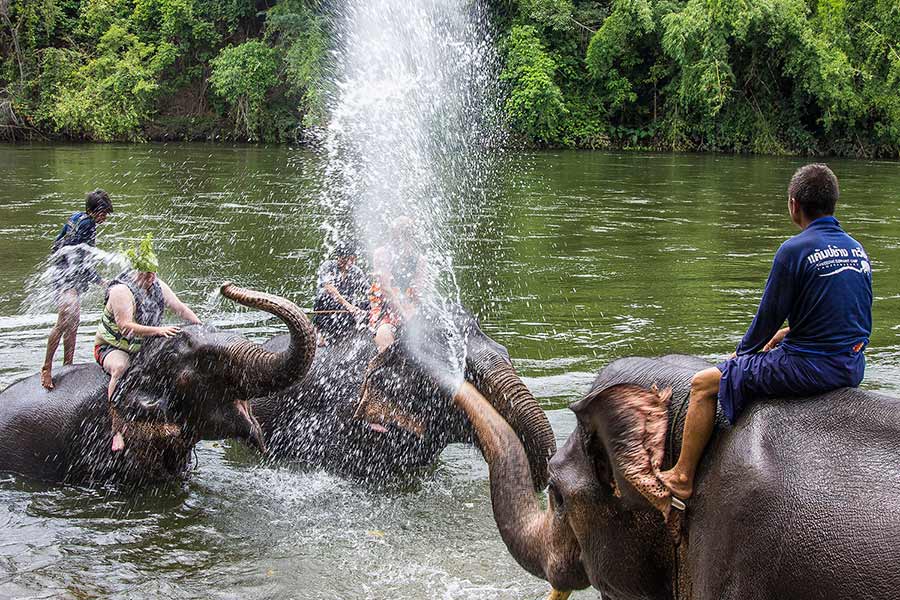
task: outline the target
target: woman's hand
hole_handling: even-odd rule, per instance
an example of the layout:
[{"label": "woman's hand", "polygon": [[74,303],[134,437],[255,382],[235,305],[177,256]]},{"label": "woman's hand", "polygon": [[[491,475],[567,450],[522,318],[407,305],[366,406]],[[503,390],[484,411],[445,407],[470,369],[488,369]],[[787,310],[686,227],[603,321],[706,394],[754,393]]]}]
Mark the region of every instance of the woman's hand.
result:
[{"label": "woman's hand", "polygon": [[157,333],[153,334],[160,337],[169,338],[173,337],[177,335],[181,332],[181,328],[177,326],[165,326],[156,328],[156,332]]}]

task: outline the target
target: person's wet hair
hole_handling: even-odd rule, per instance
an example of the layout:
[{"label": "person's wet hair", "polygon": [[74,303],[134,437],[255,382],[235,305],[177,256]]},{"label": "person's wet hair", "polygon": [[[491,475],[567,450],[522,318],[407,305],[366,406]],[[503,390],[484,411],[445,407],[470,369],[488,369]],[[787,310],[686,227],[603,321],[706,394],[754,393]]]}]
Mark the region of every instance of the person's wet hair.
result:
[{"label": "person's wet hair", "polygon": [[391,236],[399,240],[412,235],[415,233],[413,228],[414,226],[413,220],[407,216],[399,216],[390,225]]},{"label": "person's wet hair", "polygon": [[357,245],[351,240],[341,240],[336,245],[332,253],[332,257],[336,259],[343,258],[348,258],[353,256],[357,256],[358,252]]},{"label": "person's wet hair", "polygon": [[812,219],[833,214],[839,195],[839,187],[837,178],[827,165],[819,163],[814,163],[803,166],[796,171],[791,179],[788,190],[789,197],[797,201],[806,217]]},{"label": "person's wet hair", "polygon": [[113,213],[113,207],[109,194],[105,190],[98,188],[86,194],[85,212],[96,214],[99,213]]}]

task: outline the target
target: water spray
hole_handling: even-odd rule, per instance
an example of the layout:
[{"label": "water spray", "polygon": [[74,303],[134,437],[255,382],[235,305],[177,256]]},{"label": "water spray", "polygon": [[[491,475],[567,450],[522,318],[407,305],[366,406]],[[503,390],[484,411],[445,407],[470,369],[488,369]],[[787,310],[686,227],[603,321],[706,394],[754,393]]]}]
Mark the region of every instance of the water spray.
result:
[{"label": "water spray", "polygon": [[[417,313],[447,335],[446,356],[435,357],[422,339],[407,339],[407,344],[439,382],[447,371],[460,382],[465,369],[466,331],[452,319],[461,300],[453,258],[464,251],[457,240],[461,232],[454,230],[468,211],[475,211],[482,196],[473,197],[474,190],[484,189],[492,177],[491,148],[498,146],[499,96],[496,86],[498,63],[485,10],[479,4],[463,0],[425,0],[411,4],[403,0],[348,0],[337,5],[335,69],[337,77],[330,101],[330,119],[324,139],[326,185],[320,200],[329,218],[324,227],[333,237],[357,236],[371,257],[375,250],[389,245],[390,225],[402,216],[413,220],[413,243],[428,266],[428,287],[418,291]],[[417,338],[416,328],[408,328],[404,336]]]}]

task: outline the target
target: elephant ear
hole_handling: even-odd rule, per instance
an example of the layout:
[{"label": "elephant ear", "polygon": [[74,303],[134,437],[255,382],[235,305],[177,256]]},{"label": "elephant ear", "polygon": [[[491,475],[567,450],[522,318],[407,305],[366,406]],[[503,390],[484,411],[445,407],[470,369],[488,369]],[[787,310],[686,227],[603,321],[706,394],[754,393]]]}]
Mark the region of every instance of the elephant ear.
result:
[{"label": "elephant ear", "polygon": [[632,384],[619,384],[591,391],[586,397],[571,406],[578,419],[580,425],[594,442],[594,452],[604,451],[609,458],[612,480],[608,482],[615,494],[636,508],[648,502],[665,513],[668,509],[670,496],[668,489],[659,481],[657,474],[661,468],[665,449],[665,437],[668,427],[668,407],[672,393],[671,388],[658,390],[655,386],[651,389]]}]

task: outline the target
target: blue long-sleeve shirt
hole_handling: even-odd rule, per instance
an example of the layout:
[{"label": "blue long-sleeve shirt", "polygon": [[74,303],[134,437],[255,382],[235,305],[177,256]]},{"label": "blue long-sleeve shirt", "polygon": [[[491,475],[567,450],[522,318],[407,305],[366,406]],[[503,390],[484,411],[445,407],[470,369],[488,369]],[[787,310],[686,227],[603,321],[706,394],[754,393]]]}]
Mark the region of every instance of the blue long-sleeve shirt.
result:
[{"label": "blue long-sleeve shirt", "polygon": [[[65,223],[56,237],[53,244],[53,252],[57,253],[63,247],[85,245],[94,247],[96,243],[96,221],[86,212],[76,212]],[[77,251],[59,254],[54,261],[58,269],[65,274],[65,279],[83,279],[95,283],[102,279],[90,262],[86,251]]]},{"label": "blue long-sleeve shirt", "polygon": [[832,355],[850,353],[868,344],[872,326],[872,278],[869,258],[861,244],[845,233],[833,215],[814,220],[804,231],[784,242],[777,252],[756,316],[737,349],[737,355],[751,354],[761,350],[787,319],[791,328],[781,345],[786,351],[814,355]]},{"label": "blue long-sleeve shirt", "polygon": [[61,247],[82,244],[87,244],[91,246],[95,246],[96,240],[96,223],[92,217],[86,213],[82,212],[76,212],[67,220],[54,240],[54,249],[57,250]]}]

